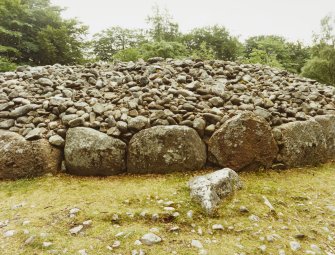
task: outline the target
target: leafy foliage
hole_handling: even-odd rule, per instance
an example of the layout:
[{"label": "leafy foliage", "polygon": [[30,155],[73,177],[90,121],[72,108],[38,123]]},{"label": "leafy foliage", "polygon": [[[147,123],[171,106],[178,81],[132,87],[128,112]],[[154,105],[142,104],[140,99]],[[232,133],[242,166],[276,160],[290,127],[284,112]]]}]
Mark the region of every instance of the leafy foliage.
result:
[{"label": "leafy foliage", "polygon": [[148,23],[150,27],[148,31],[147,31],[152,41],[156,42],[165,41],[177,41],[180,37],[181,33],[179,31],[179,27],[178,23],[174,22],[172,17],[166,9],[164,11],[160,10],[159,6],[155,5],[153,8],[153,13],[147,17],[147,23]]},{"label": "leafy foliage", "polygon": [[302,75],[307,77],[312,78],[324,83],[335,85],[335,22],[335,17],[328,15],[321,22],[321,33],[314,36],[314,42],[315,44],[312,49],[312,58],[307,62],[302,71]]},{"label": "leafy foliage", "polygon": [[335,17],[329,15],[322,19],[320,33],[314,35],[314,45],[306,48],[301,42],[290,42],[281,36],[271,35],[263,35],[250,37],[243,44],[223,26],[218,25],[196,28],[189,33],[183,34],[179,31],[179,26],[167,10],[161,10],[158,5],[155,5],[146,20],[149,26],[148,30],[140,29],[130,29],[114,26],[94,35],[93,40],[88,42],[84,40],[88,27],[74,19],[65,19],[61,17],[62,8],[51,4],[50,0],[0,0],[0,72],[14,69],[16,64],[26,64],[41,65],[58,63],[63,64],[73,64],[91,60],[114,61],[112,60],[133,61],[154,57],[173,58],[183,58],[188,57],[204,59],[239,60],[248,63],[258,63],[288,70],[317,80],[321,82],[335,85]]},{"label": "leafy foliage", "polygon": [[245,43],[245,61],[251,63],[259,63],[275,67],[280,67],[292,72],[300,73],[301,69],[305,63],[309,56],[309,49],[304,47],[300,42],[294,43],[287,42],[285,38],[278,36],[273,35],[267,36],[261,35],[263,36],[256,36],[248,38]]},{"label": "leafy foliage", "polygon": [[[113,55],[118,53],[119,51],[123,51],[129,48],[137,47],[142,43],[147,41],[145,36],[143,30],[127,29],[116,26],[117,27],[112,27],[102,31],[101,33],[95,34],[92,43],[93,51],[96,56],[100,59],[104,61],[110,61],[113,59]],[[129,50],[127,54],[130,54]]]},{"label": "leafy foliage", "polygon": [[211,51],[216,59],[229,60],[236,60],[240,54],[242,49],[242,44],[238,40],[238,38],[231,35],[225,27],[216,25],[202,28],[197,28],[193,30],[187,34],[183,36],[183,41],[187,47],[191,51],[197,51],[201,49],[205,45],[206,48]]},{"label": "leafy foliage", "polygon": [[139,59],[143,59],[146,60],[153,57],[174,58],[183,58],[187,56],[188,52],[186,48],[183,44],[177,42],[173,42],[159,41],[161,42],[144,43],[138,48],[131,48],[120,51],[114,55],[114,59],[125,61],[135,61]]},{"label": "leafy foliage", "polygon": [[139,59],[143,58],[143,57],[139,49],[137,48],[129,48],[127,49],[121,50],[117,52],[117,53],[113,55],[113,59],[116,60],[127,62],[128,61],[136,61]]},{"label": "leafy foliage", "polygon": [[60,15],[62,10],[60,7],[51,5],[50,0],[0,0],[0,56],[5,57],[17,63],[50,64],[57,62],[64,64],[76,63],[82,61],[82,50],[84,46],[83,38],[88,28],[75,20],[63,20]]},{"label": "leafy foliage", "polygon": [[211,60],[215,59],[215,53],[212,48],[209,47],[206,42],[202,42],[204,43],[201,43],[199,48],[192,51],[191,52],[192,57],[198,59],[196,58],[206,60]]},{"label": "leafy foliage", "polygon": [[13,70],[16,68],[16,65],[7,59],[2,57],[0,57],[0,72],[12,71]]},{"label": "leafy foliage", "polygon": [[279,62],[276,57],[276,55],[267,53],[265,50],[257,49],[252,49],[248,56],[249,57],[245,59],[244,62],[249,63],[257,64],[257,63],[279,68],[282,68],[282,66]]},{"label": "leafy foliage", "polygon": [[186,57],[188,52],[187,51],[186,47],[182,44],[177,42],[173,42],[159,41],[161,42],[147,43],[143,44],[140,49],[142,55],[145,60],[152,57],[175,58],[179,58]]}]

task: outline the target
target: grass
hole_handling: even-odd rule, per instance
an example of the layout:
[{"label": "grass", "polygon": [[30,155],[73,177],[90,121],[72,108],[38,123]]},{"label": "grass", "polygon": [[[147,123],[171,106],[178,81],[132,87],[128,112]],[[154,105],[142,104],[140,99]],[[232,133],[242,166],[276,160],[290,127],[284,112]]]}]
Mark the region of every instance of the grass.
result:
[{"label": "grass", "polygon": [[[283,250],[288,254],[293,254],[290,248],[290,241],[298,241],[302,248],[294,254],[305,254],[305,250],[311,250],[310,245],[316,244],[326,255],[326,251],[335,253],[335,214],[326,206],[335,205],[335,164],[328,164],[315,168],[302,168],[283,171],[264,171],[240,174],[245,187],[233,196],[223,202],[216,216],[211,218],[204,215],[198,205],[191,201],[186,183],[194,175],[202,174],[209,171],[193,173],[163,175],[129,176],[131,175],[105,178],[82,178],[64,175],[50,176],[26,180],[0,182],[0,221],[10,220],[8,225],[0,229],[0,255],[33,254],[78,254],[79,250],[85,249],[88,254],[130,254],[133,249],[143,249],[148,254],[198,254],[198,249],[190,246],[191,240],[195,239],[201,241],[208,254],[278,254],[278,250]],[[149,247],[144,245],[138,246],[133,243],[144,234],[150,232],[150,228],[158,228],[158,235],[162,237],[163,242]],[[92,225],[86,228],[80,234],[73,236],[68,230],[86,220],[92,220]],[[174,201],[173,205],[180,216],[174,217],[163,209],[166,201]],[[277,211],[273,213],[264,203],[263,196],[267,197]],[[73,218],[69,218],[69,210],[75,207],[80,208],[80,212]],[[115,240],[121,241],[121,246],[110,251],[107,246],[113,244]],[[224,226],[224,231],[212,231],[212,225],[218,223]],[[13,237],[4,237],[3,233],[13,229],[17,232]],[[25,240],[32,235],[37,236],[32,243],[25,245]],[[256,215],[261,219],[257,222],[249,220],[249,215]],[[249,213],[240,213],[239,206],[247,206]],[[172,226],[179,226],[179,231],[173,232],[169,231]],[[52,242],[51,247],[43,247],[42,242]],[[194,211],[192,219],[186,216],[189,210]],[[151,219],[154,213],[159,215],[158,220]],[[262,252],[259,247],[266,244],[266,251]],[[124,232],[124,236],[114,237],[119,232]],[[202,236],[198,232],[199,228],[203,232]],[[117,220],[113,214],[119,215]],[[23,225],[28,220],[29,224]],[[271,240],[273,233],[275,238]],[[25,234],[25,230],[30,232]]]}]

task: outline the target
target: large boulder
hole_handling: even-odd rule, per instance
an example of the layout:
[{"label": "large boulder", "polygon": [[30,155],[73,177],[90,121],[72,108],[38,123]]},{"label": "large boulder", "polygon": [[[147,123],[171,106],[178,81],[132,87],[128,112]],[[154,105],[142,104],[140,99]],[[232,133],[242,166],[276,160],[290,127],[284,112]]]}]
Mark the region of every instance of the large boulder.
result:
[{"label": "large boulder", "polygon": [[251,112],[244,112],[228,120],[213,134],[208,143],[209,159],[210,161],[223,167],[227,167],[235,169],[236,171],[245,170],[254,170],[260,168],[267,168],[271,167],[273,161],[276,157],[278,152],[278,148],[272,134],[271,129],[267,121]]},{"label": "large boulder", "polygon": [[206,146],[194,129],[184,126],[171,125],[173,126],[157,126],[143,130],[134,135],[130,141],[128,149],[128,155],[127,160],[128,172],[135,173],[169,173],[175,171],[196,170],[202,168],[206,162]]},{"label": "large boulder", "polygon": [[84,127],[76,127],[68,130],[66,137],[66,141],[64,150],[66,167],[68,172],[71,174],[86,176],[106,176],[119,174],[125,172],[126,166],[125,167],[126,144],[118,139],[110,137],[103,133],[93,129]]},{"label": "large boulder", "polygon": [[323,128],[316,120],[311,119],[306,121],[299,121],[283,124],[273,129],[274,136],[280,149],[277,157],[277,161],[287,167],[295,167],[309,165],[316,165],[325,162],[327,158],[327,147],[326,138],[323,132]]},{"label": "large boulder", "polygon": [[14,179],[40,176],[47,173],[57,173],[60,169],[62,158],[62,151],[50,145],[47,140],[43,139],[32,141],[28,141],[19,134],[12,132],[0,130],[0,179]]},{"label": "large boulder", "polygon": [[222,199],[232,194],[237,190],[242,188],[242,183],[239,178],[236,172],[228,168],[223,169],[206,175],[195,177],[189,181],[190,194],[193,199],[200,204],[207,214],[213,214],[220,203]]},{"label": "large boulder", "polygon": [[324,115],[322,116],[317,116],[316,115],[315,120],[321,125],[323,133],[325,137],[327,150],[326,151],[326,156],[328,160],[335,160],[335,115]]}]

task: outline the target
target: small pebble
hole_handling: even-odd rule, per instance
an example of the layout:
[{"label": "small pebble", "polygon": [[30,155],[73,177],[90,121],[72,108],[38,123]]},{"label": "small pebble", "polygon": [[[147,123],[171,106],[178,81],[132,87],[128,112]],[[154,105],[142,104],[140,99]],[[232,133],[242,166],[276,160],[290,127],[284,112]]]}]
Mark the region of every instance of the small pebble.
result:
[{"label": "small pebble", "polygon": [[261,219],[257,216],[255,215],[251,215],[248,217],[250,221],[259,222],[260,220]]},{"label": "small pebble", "polygon": [[85,249],[81,249],[83,250],[79,250],[78,253],[81,255],[88,255],[88,254]]},{"label": "small pebble", "polygon": [[212,227],[213,230],[224,230],[224,229],[223,225],[219,224],[214,224]]},{"label": "small pebble", "polygon": [[259,249],[263,252],[265,252],[267,247],[265,246],[267,245],[263,245],[259,246]]},{"label": "small pebble", "polygon": [[117,240],[113,242],[115,243],[112,244],[112,248],[116,248],[120,247],[121,243],[121,242]]},{"label": "small pebble", "polygon": [[202,249],[203,247],[202,243],[198,240],[192,240],[191,242],[191,246],[199,249]]},{"label": "small pebble", "polygon": [[116,234],[115,237],[120,237],[126,234],[124,232],[120,232]]},{"label": "small pebble", "polygon": [[160,237],[153,233],[148,233],[144,235],[143,235],[140,240],[143,244],[148,245],[150,246],[161,242],[163,240]]},{"label": "small pebble", "polygon": [[301,247],[300,243],[295,241],[291,241],[290,243],[290,247],[292,251],[298,251]]},{"label": "small pebble", "polygon": [[84,221],[83,224],[84,226],[88,226],[92,225],[92,220],[86,220],[88,221]]},{"label": "small pebble", "polygon": [[191,210],[187,212],[187,217],[191,219],[193,218],[193,211]]},{"label": "small pebble", "polygon": [[164,210],[167,211],[175,211],[175,208],[173,207],[164,207]]},{"label": "small pebble", "polygon": [[24,244],[27,245],[31,244],[35,239],[35,236],[30,236],[29,238],[25,240]]},{"label": "small pebble", "polygon": [[43,241],[42,246],[46,248],[51,246],[53,243],[51,242],[44,242]]},{"label": "small pebble", "polygon": [[179,231],[181,229],[177,226],[173,226],[175,227],[172,227],[168,230],[171,232]]},{"label": "small pebble", "polygon": [[75,235],[79,233],[83,228],[83,225],[79,225],[75,227],[74,227],[69,230],[70,233]]},{"label": "small pebble", "polygon": [[15,235],[16,231],[14,230],[9,230],[5,232],[4,232],[3,236],[4,234],[4,237],[11,237]]},{"label": "small pebble", "polygon": [[248,208],[244,206],[240,206],[239,210],[240,210],[241,213],[248,213],[249,212]]}]

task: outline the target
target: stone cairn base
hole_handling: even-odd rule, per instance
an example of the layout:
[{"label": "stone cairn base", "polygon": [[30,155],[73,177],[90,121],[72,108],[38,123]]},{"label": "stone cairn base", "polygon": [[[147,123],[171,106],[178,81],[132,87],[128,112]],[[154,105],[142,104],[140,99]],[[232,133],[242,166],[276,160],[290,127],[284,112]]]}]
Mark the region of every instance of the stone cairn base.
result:
[{"label": "stone cairn base", "polygon": [[171,60],[154,58],[144,62],[117,63],[113,65],[93,64],[85,66],[66,66],[20,67],[14,72],[0,73],[0,179],[15,179],[65,171],[70,174],[88,176],[106,176],[127,173],[164,173],[199,170],[207,165],[233,168],[236,172],[264,168],[288,168],[322,163],[335,159],[335,89],[284,71],[258,65],[240,65],[229,61]]}]

